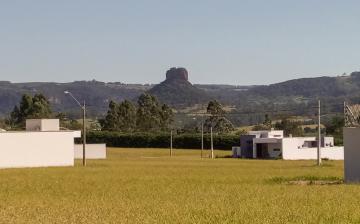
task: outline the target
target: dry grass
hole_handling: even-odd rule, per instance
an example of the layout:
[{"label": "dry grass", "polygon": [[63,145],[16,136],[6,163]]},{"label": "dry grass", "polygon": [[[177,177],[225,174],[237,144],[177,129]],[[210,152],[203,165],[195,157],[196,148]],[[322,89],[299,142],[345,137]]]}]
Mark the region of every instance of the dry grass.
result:
[{"label": "dry grass", "polygon": [[[163,149],[109,149],[109,160],[99,161],[89,161],[86,168],[81,167],[79,163],[76,167],[64,168],[45,168],[0,170],[0,223],[199,223],[360,223],[360,186],[352,185],[289,185],[268,181],[273,178],[290,178],[299,176],[330,177],[337,179],[342,178],[343,168],[341,162],[326,161],[327,165],[319,168],[313,165],[315,161],[303,161],[216,159],[199,159],[199,151],[187,150],[176,150],[173,158],[168,158],[168,151]],[[224,156],[229,152],[216,152]]]}]

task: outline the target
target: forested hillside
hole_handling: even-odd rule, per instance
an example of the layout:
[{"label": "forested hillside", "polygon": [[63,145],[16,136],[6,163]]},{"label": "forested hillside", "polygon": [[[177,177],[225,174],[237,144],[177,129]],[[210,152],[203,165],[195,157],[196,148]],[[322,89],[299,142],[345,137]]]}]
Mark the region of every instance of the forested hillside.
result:
[{"label": "forested hillside", "polygon": [[[185,77],[179,79],[174,76],[168,77],[163,83],[156,85],[126,84],[120,83],[107,83],[95,81],[79,81],[68,83],[12,83],[4,81],[0,83],[0,114],[3,116],[8,114],[20,100],[22,94],[27,93],[31,94],[42,93],[49,99],[54,111],[61,111],[75,114],[79,112],[78,106],[73,101],[73,100],[64,94],[65,90],[71,91],[79,100],[85,100],[89,106],[89,114],[92,116],[102,116],[106,111],[110,100],[121,101],[125,99],[134,100],[142,93],[148,92],[156,96],[161,102],[166,103],[179,110],[201,104],[205,105],[209,100],[216,99],[226,105],[231,106],[238,112],[247,112],[252,113],[265,111],[282,110],[286,109],[294,111],[298,114],[304,114],[309,112],[309,108],[313,107],[316,103],[316,99],[321,99],[324,103],[325,111],[342,111],[341,105],[344,100],[356,103],[360,102],[360,72],[355,72],[347,76],[310,78],[298,79],[270,85],[253,86],[212,85],[200,84],[192,85]],[[242,119],[240,115],[233,119]],[[180,73],[185,72],[180,69]]]}]

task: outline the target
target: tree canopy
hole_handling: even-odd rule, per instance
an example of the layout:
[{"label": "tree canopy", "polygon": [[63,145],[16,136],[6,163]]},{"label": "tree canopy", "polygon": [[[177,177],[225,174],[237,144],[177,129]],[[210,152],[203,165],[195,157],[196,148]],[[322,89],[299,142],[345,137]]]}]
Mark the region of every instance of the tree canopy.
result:
[{"label": "tree canopy", "polygon": [[157,99],[153,96],[146,93],[141,95],[138,99],[136,107],[132,102],[126,100],[120,103],[113,102],[112,100],[109,104],[109,108],[106,116],[102,124],[104,130],[113,131],[127,132],[136,131],[165,131],[169,129],[173,121],[173,111],[168,105],[164,104],[160,104]]},{"label": "tree canopy", "polygon": [[120,103],[117,103],[113,101],[110,101],[109,105],[109,109],[105,118],[104,122],[103,127],[105,130],[114,131],[133,131],[136,127],[136,108],[130,101],[126,100]]},{"label": "tree canopy", "polygon": [[284,117],[281,121],[276,123],[275,125],[275,129],[284,131],[284,135],[287,136],[291,135],[296,136],[304,136],[303,129],[301,126],[301,122],[300,122],[285,118]]},{"label": "tree canopy", "polygon": [[26,94],[24,94],[21,99],[20,104],[19,106],[15,106],[10,116],[10,123],[14,126],[20,126],[25,124],[25,120],[28,119],[34,119],[49,118],[52,116],[52,112],[51,107],[49,102],[44,95],[40,94],[36,94],[33,96]]},{"label": "tree canopy", "polygon": [[227,133],[234,130],[233,124],[225,117],[226,112],[225,111],[222,106],[218,101],[214,100],[209,102],[207,108],[207,113],[211,116],[205,120],[204,127],[206,131],[209,131],[212,126],[214,132],[221,133]]}]

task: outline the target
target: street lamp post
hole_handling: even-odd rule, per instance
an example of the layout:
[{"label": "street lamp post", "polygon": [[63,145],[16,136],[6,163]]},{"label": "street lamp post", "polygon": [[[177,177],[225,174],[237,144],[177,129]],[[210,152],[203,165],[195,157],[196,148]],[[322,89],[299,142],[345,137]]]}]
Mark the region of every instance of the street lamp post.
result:
[{"label": "street lamp post", "polygon": [[320,166],[321,166],[322,161],[321,158],[321,141],[322,143],[321,138],[321,103],[319,99],[318,104],[318,139],[317,156],[317,165]]},{"label": "street lamp post", "polygon": [[201,130],[201,160],[203,157],[204,143],[204,124],[203,117],[202,115]]},{"label": "street lamp post", "polygon": [[83,141],[83,166],[86,166],[86,123],[86,107],[85,100],[83,101],[83,105],[74,97],[72,93],[68,91],[64,91],[64,93],[71,96],[80,107],[82,109],[83,115],[83,129],[82,133]]},{"label": "street lamp post", "polygon": [[[203,158],[204,142],[204,123],[203,116],[202,114],[201,121],[201,158]],[[197,120],[197,117],[194,117],[193,120]],[[196,125],[198,128],[198,124],[196,121]]]}]

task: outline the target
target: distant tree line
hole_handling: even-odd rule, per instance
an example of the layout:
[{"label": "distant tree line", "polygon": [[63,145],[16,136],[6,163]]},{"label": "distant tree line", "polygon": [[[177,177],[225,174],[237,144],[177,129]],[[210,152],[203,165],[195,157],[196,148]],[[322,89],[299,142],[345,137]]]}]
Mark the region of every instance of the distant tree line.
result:
[{"label": "distant tree line", "polygon": [[[106,117],[100,122],[103,130],[108,131],[131,132],[152,132],[167,131],[174,128],[173,126],[174,118],[174,113],[172,108],[166,104],[161,104],[155,96],[145,93],[138,98],[136,106],[131,101],[125,100],[119,103],[110,100],[108,111]],[[212,126],[214,132],[219,133],[228,133],[234,130],[232,123],[225,117],[226,112],[218,101],[214,100],[215,101],[210,101],[207,107],[207,117],[204,123],[204,131],[209,133]]]},{"label": "distant tree line", "polygon": [[[106,116],[98,121],[88,123],[89,130],[101,130],[111,132],[117,132],[130,134],[134,132],[139,133],[147,133],[151,135],[157,133],[169,131],[171,129],[176,130],[177,134],[195,134],[200,132],[198,121],[192,128],[196,131],[191,131],[191,129],[182,129],[174,124],[174,111],[169,105],[160,103],[155,96],[145,93],[140,96],[136,103],[127,100],[120,102],[110,101]],[[16,129],[24,127],[26,119],[49,118],[58,118],[61,122],[61,128],[76,130],[81,129],[81,123],[76,120],[69,120],[65,113],[53,113],[49,102],[45,96],[41,94],[29,95],[24,93],[18,105],[15,106],[8,119],[0,119],[0,128],[7,129]],[[270,115],[265,114],[260,124],[254,126],[253,130],[270,130],[273,128],[279,130],[284,130],[284,135],[302,136],[315,135],[318,128],[302,127],[306,124],[311,124],[311,120],[306,122],[294,119],[289,116],[285,116],[278,118],[276,122],[272,121]],[[208,103],[206,110],[206,117],[203,121],[205,133],[209,133],[212,126],[213,133],[223,135],[239,133],[241,132],[234,132],[235,129],[231,121],[227,119],[227,114],[223,106],[218,101],[214,100]],[[334,136],[336,144],[342,144],[342,129],[344,125],[344,119],[338,116],[334,116],[321,121],[324,126],[322,133],[329,135]],[[127,137],[122,134],[122,138]],[[111,141],[115,141],[112,137]],[[187,113],[185,116],[189,117]]]},{"label": "distant tree line", "polygon": [[214,100],[208,103],[207,110],[207,114],[210,116],[205,120],[204,124],[205,132],[209,132],[212,126],[214,132],[219,133],[228,133],[234,130],[234,126],[233,125],[225,116],[226,113],[222,106],[218,101]]},{"label": "distant tree line", "polygon": [[57,118],[60,120],[60,124],[62,128],[73,130],[77,130],[81,129],[81,124],[75,120],[68,120],[65,113],[53,113],[50,103],[46,97],[40,93],[34,95],[24,94],[21,99],[19,105],[16,105],[10,114],[9,118],[1,120],[0,126],[9,129],[20,129],[24,127],[27,119],[38,119]]},{"label": "distant tree line", "polygon": [[[135,132],[163,132],[172,129],[178,129],[174,124],[174,111],[169,105],[160,103],[155,96],[145,93],[138,98],[136,104],[127,100],[120,102],[110,101],[107,113],[103,119],[99,119],[100,127],[92,128],[98,130],[112,131],[128,133]],[[9,126],[13,129],[24,128],[26,119],[59,118],[62,128],[71,129],[81,129],[81,124],[76,120],[69,120],[66,114],[61,112],[53,114],[50,103],[46,97],[42,93],[33,95],[24,94],[21,99],[19,104],[14,107],[8,119],[2,120],[0,124],[2,127]],[[212,126],[214,133],[224,134],[234,130],[233,124],[225,117],[226,113],[222,106],[218,101],[214,100],[209,102],[207,109],[207,114],[204,123],[204,131],[209,133]]]},{"label": "distant tree line", "polygon": [[15,127],[24,126],[25,124],[26,119],[49,118],[52,116],[52,112],[51,107],[49,102],[44,95],[40,94],[36,94],[33,96],[26,94],[24,94],[21,99],[19,106],[15,106],[12,112],[11,111],[9,122],[10,126]]},{"label": "distant tree line", "polygon": [[[101,143],[106,142],[108,146],[113,147],[140,148],[169,148],[170,144],[170,137],[169,133],[153,133],[149,132],[143,133],[125,133],[109,131],[90,131],[88,134],[87,139],[89,143]],[[173,137],[173,148],[192,149],[201,149],[201,134],[197,133],[185,134],[175,134]],[[232,146],[239,146],[239,136],[232,134],[218,134],[213,136],[214,146],[217,149],[227,150],[231,150]],[[204,134],[204,149],[210,149],[210,134]]]},{"label": "distant tree line", "polygon": [[170,129],[172,124],[174,120],[174,114],[172,109],[166,104],[162,104],[153,96],[149,94],[145,93],[140,96],[137,101],[137,105],[135,105],[130,101],[126,100],[122,102],[118,103],[114,101],[110,101],[109,106],[108,112],[104,119],[100,121],[103,130],[110,131],[124,132],[128,132],[161,131],[166,131]]},{"label": "distant tree line", "polygon": [[291,136],[289,135],[301,137],[299,136],[304,136],[304,132],[302,126],[302,122],[294,120],[289,117],[285,117],[281,118],[281,120],[274,123],[273,122],[268,114],[265,114],[264,122],[261,124],[255,125],[253,129],[254,131],[261,130],[269,130],[273,129],[278,130],[283,130],[285,136]]}]

